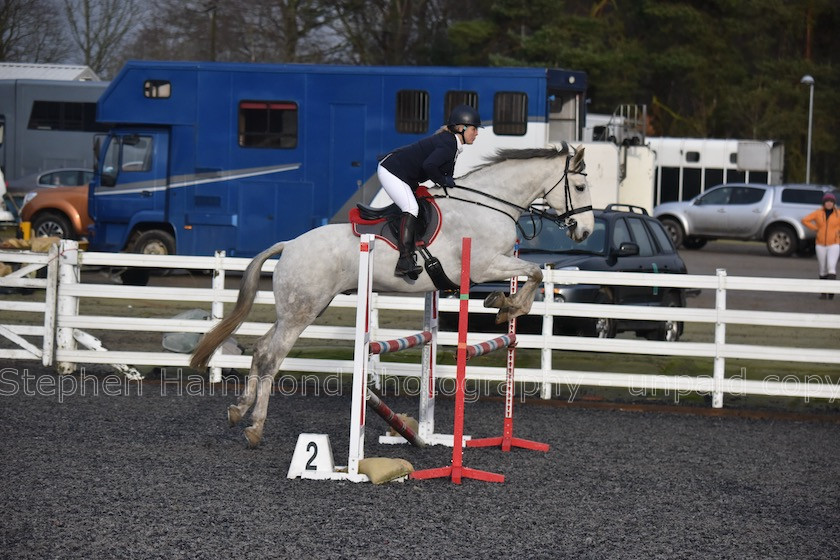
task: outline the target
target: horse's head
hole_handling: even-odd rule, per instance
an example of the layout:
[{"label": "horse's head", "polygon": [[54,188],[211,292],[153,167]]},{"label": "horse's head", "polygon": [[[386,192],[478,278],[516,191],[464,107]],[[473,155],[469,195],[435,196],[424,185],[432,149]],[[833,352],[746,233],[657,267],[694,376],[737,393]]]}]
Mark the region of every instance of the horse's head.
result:
[{"label": "horse's head", "polygon": [[584,148],[573,149],[563,141],[563,146],[565,154],[563,165],[564,169],[559,181],[546,191],[544,198],[547,204],[555,209],[568,227],[568,235],[577,242],[583,241],[594,229],[594,216],[591,205],[591,194],[585,170],[584,153]]}]

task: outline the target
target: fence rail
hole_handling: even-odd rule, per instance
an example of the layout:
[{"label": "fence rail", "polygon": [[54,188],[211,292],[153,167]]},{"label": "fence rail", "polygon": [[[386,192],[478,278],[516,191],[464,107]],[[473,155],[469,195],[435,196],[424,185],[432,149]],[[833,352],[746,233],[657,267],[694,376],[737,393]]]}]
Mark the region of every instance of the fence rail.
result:
[{"label": "fence rail", "polygon": [[[715,308],[694,308],[562,303],[547,300],[535,302],[531,314],[543,317],[542,335],[518,334],[518,348],[541,350],[539,368],[517,368],[516,381],[540,384],[542,398],[550,398],[554,388],[588,386],[639,390],[711,393],[713,407],[722,407],[724,394],[834,399],[840,397],[840,381],[825,377],[804,375],[805,383],[794,383],[789,379],[748,379],[724,376],[726,359],[770,360],[795,364],[840,364],[840,350],[829,348],[804,348],[773,345],[737,344],[726,341],[726,325],[748,325],[801,328],[840,329],[840,315],[727,309],[726,294],[732,291],[840,293],[840,289],[819,280],[728,276],[722,269],[715,275],[677,275],[547,270],[543,292],[551,295],[555,284],[598,284],[710,290],[715,292]],[[80,349],[81,331],[109,331],[205,333],[223,314],[223,304],[236,301],[237,291],[224,288],[225,272],[242,272],[250,259],[224,257],[188,257],[81,252],[73,241],[64,241],[46,254],[0,250],[0,262],[15,263],[21,267],[12,275],[0,279],[0,287],[45,291],[42,301],[0,297],[0,310],[32,315],[32,321],[0,324],[0,336],[8,341],[0,351],[0,360],[39,360],[63,373],[74,371],[76,364],[124,364],[167,367],[187,367],[190,355],[159,351],[134,351],[89,347]],[[623,339],[605,339],[551,335],[555,317],[595,317],[682,321],[715,325],[713,342],[669,342]],[[552,350],[618,354],[695,357],[713,359],[710,371],[685,375],[673,375],[563,370],[553,363]],[[82,266],[143,267],[212,271],[208,288],[142,287],[80,282]],[[79,302],[90,298],[190,302],[210,307],[211,321],[79,314]],[[372,336],[378,339],[398,338],[417,332],[417,328],[393,329],[379,327],[379,312],[386,310],[423,312],[423,297],[373,294]],[[286,358],[281,371],[323,373],[352,373],[353,360]],[[301,338],[353,341],[354,327],[314,325],[306,329]],[[219,381],[222,368],[249,368],[251,356],[217,353],[211,361],[211,379]],[[380,361],[377,373],[398,376],[419,376],[420,365]],[[506,373],[504,367],[470,366],[471,379],[502,382]],[[245,322],[236,334],[256,337],[269,330],[269,323]],[[332,308],[356,308],[355,295],[338,295],[331,304]],[[272,292],[259,290],[254,305],[274,305]],[[439,345],[456,346],[456,332],[440,331]],[[458,299],[440,299],[440,311],[457,311]],[[438,365],[438,377],[455,378],[455,366]],[[472,299],[469,313],[495,313]],[[468,343],[480,342],[487,335],[471,334]],[[30,277],[38,269],[46,269],[46,278]],[[269,260],[262,269],[271,272],[274,262]]]}]

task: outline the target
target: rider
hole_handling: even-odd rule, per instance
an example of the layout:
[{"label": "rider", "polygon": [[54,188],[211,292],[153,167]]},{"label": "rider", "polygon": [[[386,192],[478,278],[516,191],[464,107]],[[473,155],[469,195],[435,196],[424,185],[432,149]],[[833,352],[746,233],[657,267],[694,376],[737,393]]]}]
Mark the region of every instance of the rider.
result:
[{"label": "rider", "polygon": [[415,279],[422,269],[415,261],[415,230],[419,207],[414,192],[423,181],[431,180],[438,185],[446,187],[455,187],[454,172],[455,160],[465,144],[472,144],[475,140],[481,123],[478,111],[467,105],[459,105],[451,110],[447,123],[433,135],[388,153],[379,163],[377,173],[384,190],[403,212],[401,217],[398,242],[400,255],[395,270],[395,276],[408,276]]}]

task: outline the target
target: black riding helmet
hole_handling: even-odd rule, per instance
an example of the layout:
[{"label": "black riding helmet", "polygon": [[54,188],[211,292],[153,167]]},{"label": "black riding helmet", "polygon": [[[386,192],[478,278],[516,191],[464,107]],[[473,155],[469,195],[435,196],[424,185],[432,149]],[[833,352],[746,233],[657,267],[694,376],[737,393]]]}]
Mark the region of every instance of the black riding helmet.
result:
[{"label": "black riding helmet", "polygon": [[450,127],[458,125],[466,125],[478,127],[482,126],[478,111],[472,107],[467,105],[458,105],[451,110],[447,124]]}]

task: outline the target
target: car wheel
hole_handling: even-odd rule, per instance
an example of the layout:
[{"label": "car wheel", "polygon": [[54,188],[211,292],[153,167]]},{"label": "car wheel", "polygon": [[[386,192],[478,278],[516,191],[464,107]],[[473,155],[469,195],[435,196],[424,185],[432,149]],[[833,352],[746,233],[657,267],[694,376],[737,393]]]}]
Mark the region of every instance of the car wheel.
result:
[{"label": "car wheel", "polygon": [[[600,338],[615,338],[617,331],[616,318],[599,317],[594,320],[594,329],[593,336]],[[607,292],[600,292],[596,298],[595,303],[602,304],[613,304],[612,298]]]},{"label": "car wheel", "polygon": [[139,235],[133,243],[131,247],[131,252],[144,254],[157,255],[171,255],[175,253],[175,240],[173,236],[167,232],[160,230],[149,230]]},{"label": "car wheel", "polygon": [[766,236],[766,246],[771,255],[775,256],[784,257],[790,256],[796,252],[798,247],[798,240],[795,233],[791,227],[780,225],[771,227]]},{"label": "car wheel", "polygon": [[52,236],[64,239],[77,239],[69,220],[63,213],[48,211],[39,214],[32,220],[32,235],[36,237]]},{"label": "car wheel", "polygon": [[[660,325],[660,326],[657,330],[657,339],[662,341],[675,342],[679,340],[683,330],[683,323],[675,320],[669,319]],[[679,296],[675,294],[669,294],[662,304],[663,307],[680,307]]]},{"label": "car wheel", "polygon": [[664,228],[670,237],[675,247],[678,248],[684,243],[684,233],[681,224],[676,220],[672,218],[662,218],[661,222]]},{"label": "car wheel", "polygon": [[683,247],[690,250],[695,250],[700,249],[707,244],[707,240],[702,238],[695,237],[686,237],[683,241]]}]

